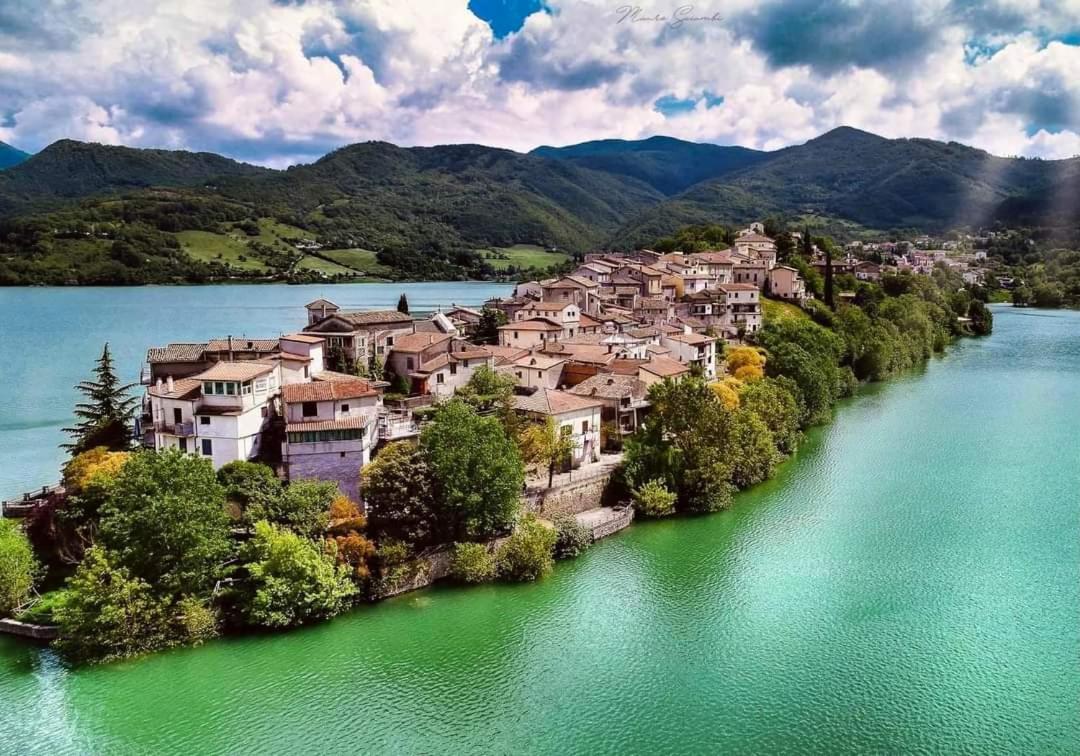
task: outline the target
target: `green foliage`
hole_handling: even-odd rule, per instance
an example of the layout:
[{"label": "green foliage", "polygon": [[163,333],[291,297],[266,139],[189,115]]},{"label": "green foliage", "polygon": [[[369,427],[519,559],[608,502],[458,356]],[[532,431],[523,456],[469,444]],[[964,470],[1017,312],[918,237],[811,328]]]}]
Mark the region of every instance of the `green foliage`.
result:
[{"label": "green foliage", "polygon": [[978,300],[972,300],[968,306],[967,315],[971,320],[971,330],[974,335],[987,335],[992,332],[993,324],[993,317],[989,308],[982,302]]},{"label": "green foliage", "polygon": [[157,597],[148,582],[131,574],[112,554],[101,547],[94,547],[87,552],[84,560],[70,580],[63,602],[54,609],[54,617],[61,629],[57,645],[67,655],[77,661],[104,661],[121,658],[166,647],[174,642],[169,603],[167,599]]},{"label": "green foliage", "polygon": [[400,295],[397,306],[397,311],[404,314],[409,314],[409,305],[407,297],[404,292]]},{"label": "green foliage", "polygon": [[451,575],[454,580],[464,583],[479,583],[488,582],[494,579],[496,575],[496,568],[494,556],[490,553],[486,544],[465,542],[454,544],[451,556]]},{"label": "green foliage", "polygon": [[137,399],[127,395],[134,384],[122,385],[117,376],[109,348],[106,344],[94,370],[94,379],[79,383],[76,388],[86,400],[75,406],[74,414],[79,420],[75,426],[64,430],[73,437],[72,443],[63,445],[73,456],[96,447],[103,447],[112,451],[125,450],[131,447],[133,419]]},{"label": "green foliage", "polygon": [[506,434],[498,419],[480,416],[465,402],[455,399],[441,406],[433,422],[424,428],[420,440],[420,448],[432,474],[440,532],[448,539],[460,540],[488,538],[506,530],[517,516],[524,479],[523,465],[516,445]]},{"label": "green foliage", "polygon": [[279,496],[268,500],[265,505],[251,505],[248,510],[248,517],[253,521],[264,520],[287,528],[307,538],[314,538],[325,532],[329,523],[329,511],[331,503],[339,493],[335,483],[326,481],[306,480],[297,480],[285,487]]},{"label": "green foliage", "polygon": [[801,410],[789,384],[782,379],[768,377],[763,379],[745,384],[740,391],[740,406],[760,418],[768,429],[778,451],[782,454],[792,454],[797,447],[800,438],[799,419]]},{"label": "green foliage", "polygon": [[10,520],[0,520],[0,617],[8,616],[28,599],[33,588],[39,569],[29,541],[18,524]]},{"label": "green foliage", "polygon": [[200,644],[217,636],[219,632],[219,620],[216,610],[207,601],[191,596],[187,596],[178,601],[176,607],[176,623],[179,632],[179,636],[184,642],[196,645]]},{"label": "green foliage", "polygon": [[575,558],[587,549],[592,543],[592,534],[589,529],[580,523],[573,514],[563,514],[554,518],[553,523],[556,533],[556,539],[554,549],[555,557],[560,559]]},{"label": "green foliage", "polygon": [[477,328],[476,341],[482,344],[498,344],[499,340],[499,333],[498,328],[507,323],[507,316],[503,311],[490,307],[484,307],[481,313],[481,318]]},{"label": "green foliage", "polygon": [[284,628],[334,616],[342,611],[357,591],[350,579],[348,567],[336,564],[334,555],[323,550],[313,542],[290,531],[265,522],[255,524],[254,537],[242,550],[241,559],[246,565],[249,576],[241,602],[243,615],[250,624],[273,628]]},{"label": "green foliage", "polygon": [[112,494],[102,510],[101,537],[120,565],[158,589],[178,595],[203,593],[211,588],[232,548],[224,506],[224,491],[217,481],[212,465],[208,460],[174,450],[162,452],[138,451],[125,464],[113,485]]},{"label": "green foliage", "polygon": [[386,445],[362,471],[362,487],[367,513],[367,532],[379,543],[390,540],[406,542],[422,549],[438,540],[432,476],[424,456],[416,444],[408,441],[399,441]]},{"label": "green foliage", "polygon": [[773,473],[774,467],[783,459],[777,450],[773,436],[765,422],[755,413],[743,407],[732,413],[729,445],[731,469],[731,481],[737,488],[745,488],[768,479]]},{"label": "green foliage", "polygon": [[270,466],[244,460],[237,460],[223,465],[217,472],[217,478],[225,492],[226,500],[237,509],[236,517],[251,525],[258,520],[267,518],[266,513],[277,509],[282,493],[282,484]]},{"label": "green foliage", "polygon": [[65,601],[68,593],[67,589],[59,588],[44,593],[26,608],[19,612],[17,617],[20,621],[37,624],[56,624],[55,612]]},{"label": "green foliage", "polygon": [[647,517],[663,517],[673,514],[675,510],[676,495],[668,490],[658,478],[648,481],[633,491],[632,499],[635,510],[639,515]]},{"label": "green foliage", "polygon": [[563,431],[563,427],[558,425],[552,417],[547,417],[543,423],[532,423],[521,433],[519,446],[523,460],[526,464],[537,466],[548,471],[548,487],[551,487],[555,472],[569,464],[575,447],[572,437]]},{"label": "green foliage", "polygon": [[538,520],[532,515],[527,515],[518,524],[514,532],[499,548],[496,555],[497,574],[501,580],[520,582],[536,580],[549,572],[554,565],[553,553],[557,538],[556,531]]}]

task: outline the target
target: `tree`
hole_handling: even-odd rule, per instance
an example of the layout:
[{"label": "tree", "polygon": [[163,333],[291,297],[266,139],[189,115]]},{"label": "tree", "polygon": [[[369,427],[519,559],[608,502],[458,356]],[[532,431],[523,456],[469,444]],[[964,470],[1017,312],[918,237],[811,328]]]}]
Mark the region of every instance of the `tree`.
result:
[{"label": "tree", "polygon": [[200,594],[210,589],[220,572],[221,565],[232,551],[224,494],[209,460],[173,450],[161,452],[141,451],[134,454],[121,470],[113,486],[110,498],[102,509],[101,536],[105,544],[116,556],[118,564],[160,590],[177,594]]},{"label": "tree", "polygon": [[64,653],[78,661],[103,661],[120,658],[165,647],[171,644],[169,601],[157,597],[148,582],[132,575],[130,571],[119,564],[114,555],[99,546],[87,551],[85,559],[69,581],[65,599],[54,609],[54,617],[61,629],[57,645]]},{"label": "tree", "polygon": [[987,335],[992,332],[993,324],[993,317],[989,308],[982,302],[978,300],[972,300],[969,305],[967,314],[971,321],[972,332],[976,335]]},{"label": "tree", "polygon": [[496,575],[496,568],[495,559],[484,543],[455,543],[451,555],[450,575],[459,582],[475,584],[491,581]]},{"label": "tree", "polygon": [[834,276],[831,243],[824,244],[825,252],[824,294],[825,302],[829,309],[835,311],[836,308],[834,286]]},{"label": "tree", "polygon": [[555,557],[560,559],[575,558],[583,552],[592,544],[593,539],[591,530],[580,523],[574,515],[566,513],[557,516],[552,520],[556,533],[556,540],[554,550]]},{"label": "tree", "polygon": [[802,255],[807,262],[813,259],[813,243],[808,226],[804,226],[800,241]]},{"label": "tree", "polygon": [[362,488],[367,514],[367,533],[380,543],[391,540],[404,542],[421,549],[434,543],[437,525],[434,507],[432,475],[424,457],[415,443],[408,441],[398,441],[386,445],[361,472]]},{"label": "tree", "polygon": [[513,533],[499,548],[496,555],[496,566],[498,575],[501,579],[511,581],[530,581],[538,579],[549,572],[554,564],[553,553],[557,537],[556,530],[542,523],[531,514],[523,518]]},{"label": "tree", "polygon": [[740,381],[756,380],[764,376],[764,370],[765,359],[760,350],[753,347],[745,346],[731,348],[726,354],[725,359],[728,373]]},{"label": "tree", "polygon": [[330,505],[338,494],[337,484],[328,481],[296,480],[284,488],[280,496],[270,499],[265,507],[253,505],[247,515],[254,521],[263,520],[286,527],[306,538],[315,538],[325,532],[330,522]]},{"label": "tree", "polygon": [[745,409],[741,409],[733,413],[729,447],[731,466],[731,482],[739,488],[745,488],[768,479],[780,460],[774,439],[765,422],[756,414]]},{"label": "tree", "polygon": [[323,550],[316,544],[286,529],[262,521],[255,524],[255,536],[244,548],[240,557],[247,567],[249,578],[241,601],[242,611],[248,623],[273,628],[284,628],[334,616],[344,609],[357,591],[349,577],[349,568],[336,563],[335,555]]},{"label": "tree", "polygon": [[635,510],[642,516],[651,517],[663,517],[673,514],[675,510],[676,495],[668,490],[659,479],[654,479],[647,482],[633,491],[632,499]]},{"label": "tree", "polygon": [[94,370],[94,379],[81,382],[75,387],[86,400],[75,405],[74,414],[79,420],[76,425],[63,430],[73,437],[73,441],[62,446],[74,455],[101,445],[111,451],[126,450],[131,446],[136,398],[127,395],[134,384],[121,384],[116,374],[107,342]]},{"label": "tree", "polygon": [[397,305],[397,311],[404,314],[408,314],[410,313],[408,300],[406,295],[403,291],[399,298]]},{"label": "tree", "polygon": [[224,489],[226,499],[230,506],[235,508],[235,518],[241,520],[250,526],[259,519],[265,519],[265,513],[276,508],[282,495],[282,484],[272,469],[268,465],[242,460],[237,460],[226,464],[217,471],[217,479]]},{"label": "tree", "polygon": [[440,531],[447,540],[473,540],[490,537],[506,530],[513,522],[518,512],[524,480],[524,470],[516,444],[508,438],[498,420],[480,416],[464,402],[455,399],[440,406],[432,421],[421,433],[420,447],[432,474]]},{"label": "tree", "polygon": [[743,385],[739,401],[742,408],[760,418],[769,430],[778,452],[789,455],[795,451],[800,437],[799,426],[799,408],[795,396],[782,379],[772,378],[766,378]]},{"label": "tree", "polygon": [[569,462],[575,447],[572,437],[559,426],[552,417],[547,417],[543,424],[533,423],[521,434],[521,452],[525,464],[534,464],[542,468],[546,468],[548,473],[548,487],[552,487],[555,471]]},{"label": "tree", "polygon": [[28,539],[16,522],[9,520],[0,520],[0,617],[6,617],[26,601],[32,591],[39,568]]},{"label": "tree", "polygon": [[482,310],[481,315],[476,334],[476,339],[478,343],[487,344],[498,344],[499,340],[499,327],[507,324],[507,317],[504,312],[495,308],[485,306]]}]

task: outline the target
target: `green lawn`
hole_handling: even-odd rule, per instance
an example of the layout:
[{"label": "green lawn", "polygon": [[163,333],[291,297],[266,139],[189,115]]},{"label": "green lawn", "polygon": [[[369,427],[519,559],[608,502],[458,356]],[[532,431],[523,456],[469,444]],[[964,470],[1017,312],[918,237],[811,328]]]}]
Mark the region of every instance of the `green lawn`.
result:
[{"label": "green lawn", "polygon": [[215,262],[227,263],[234,267],[246,270],[261,271],[266,270],[264,263],[253,255],[243,240],[244,235],[231,233],[226,235],[203,231],[187,230],[175,234],[185,252],[194,259],[206,262]]},{"label": "green lawn", "polygon": [[329,275],[337,275],[341,274],[350,275],[356,275],[355,271],[342,265],[314,256],[308,255],[303,258],[297,265],[297,270],[310,270],[315,271]]},{"label": "green lawn", "polygon": [[808,319],[809,315],[799,307],[791,303],[764,297],[761,298],[764,322],[792,319]]},{"label": "green lawn", "polygon": [[497,247],[476,250],[497,270],[504,270],[511,266],[521,269],[545,269],[564,262],[568,259],[568,254],[560,252],[548,252],[542,247],[535,245],[519,244],[508,247]]},{"label": "green lawn", "polygon": [[356,271],[362,272],[370,276],[388,275],[392,270],[378,262],[375,251],[358,248],[350,248],[350,249],[320,250],[320,254],[346,267]]}]

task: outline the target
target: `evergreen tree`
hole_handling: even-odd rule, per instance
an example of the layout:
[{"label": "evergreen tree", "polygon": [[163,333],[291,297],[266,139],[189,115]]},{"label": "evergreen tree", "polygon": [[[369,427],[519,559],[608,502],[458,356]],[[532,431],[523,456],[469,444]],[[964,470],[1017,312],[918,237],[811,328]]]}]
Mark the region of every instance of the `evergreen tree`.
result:
[{"label": "evergreen tree", "polygon": [[804,258],[809,261],[813,258],[813,245],[808,226],[804,228],[801,238],[801,251]]},{"label": "evergreen tree", "polygon": [[825,303],[830,309],[835,310],[834,279],[833,273],[831,245],[826,242],[824,245],[825,249],[825,260],[824,291]]},{"label": "evergreen tree", "polygon": [[73,441],[62,446],[74,455],[96,447],[105,447],[112,451],[126,450],[131,446],[133,417],[137,400],[127,394],[134,384],[122,385],[117,376],[107,342],[94,370],[94,380],[80,382],[75,388],[87,399],[75,406],[74,414],[79,420],[75,426],[63,429],[73,437]]},{"label": "evergreen tree", "polygon": [[404,292],[400,295],[397,307],[397,311],[404,314],[410,314],[409,306],[406,294]]}]

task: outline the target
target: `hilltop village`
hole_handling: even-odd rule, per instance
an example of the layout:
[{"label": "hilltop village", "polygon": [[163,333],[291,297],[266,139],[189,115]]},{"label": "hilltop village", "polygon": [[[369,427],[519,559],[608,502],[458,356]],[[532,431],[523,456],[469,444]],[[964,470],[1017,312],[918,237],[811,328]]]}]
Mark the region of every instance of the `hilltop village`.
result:
[{"label": "hilltop village", "polygon": [[[723,345],[738,345],[762,327],[762,296],[803,306],[813,297],[798,269],[777,262],[777,245],[758,222],[740,232],[730,249],[686,254],[641,250],[626,254],[591,254],[566,276],[517,284],[511,297],[489,300],[482,309],[455,306],[422,318],[400,311],[345,311],[327,298],[310,302],[296,332],[274,338],[219,338],[200,343],[175,343],[149,349],[142,380],[146,387],[138,434],[146,448],[175,448],[209,458],[216,469],[236,460],[256,459],[271,464],[285,480],[312,479],[334,481],[348,497],[361,502],[360,473],[381,443],[415,437],[433,405],[454,395],[484,368],[513,380],[515,409],[529,420],[556,422],[573,447],[564,464],[572,469],[600,461],[602,451],[616,452],[649,411],[649,386],[693,374],[711,380],[723,373]],[[965,281],[975,282],[982,273],[948,251],[923,251],[912,245],[882,244],[865,250],[849,247],[845,258],[827,262],[815,246],[811,264],[821,274],[830,263],[835,273],[870,282],[900,271],[929,274],[938,262],[961,267]],[[881,262],[853,257],[856,252],[873,254]]]}]

